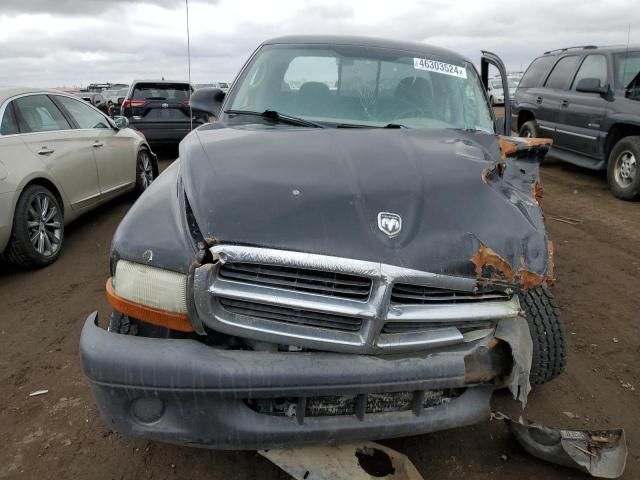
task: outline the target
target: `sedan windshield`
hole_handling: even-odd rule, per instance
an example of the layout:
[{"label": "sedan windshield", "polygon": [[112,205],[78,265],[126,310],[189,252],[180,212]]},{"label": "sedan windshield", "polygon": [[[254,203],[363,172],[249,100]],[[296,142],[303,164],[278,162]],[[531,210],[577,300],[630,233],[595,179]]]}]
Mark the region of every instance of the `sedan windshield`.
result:
[{"label": "sedan windshield", "polygon": [[475,69],[467,62],[394,50],[352,46],[302,45],[269,45],[261,48],[239,78],[226,105],[228,110],[260,112],[274,111],[330,126],[346,126],[383,127],[391,124],[415,128],[456,128],[494,132],[493,121],[482,86]]}]

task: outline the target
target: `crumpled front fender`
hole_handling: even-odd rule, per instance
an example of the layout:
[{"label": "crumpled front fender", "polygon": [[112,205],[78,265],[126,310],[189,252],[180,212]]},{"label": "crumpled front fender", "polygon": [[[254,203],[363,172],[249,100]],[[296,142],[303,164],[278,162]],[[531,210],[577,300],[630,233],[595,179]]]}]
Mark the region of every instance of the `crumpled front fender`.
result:
[{"label": "crumpled front fender", "polygon": [[189,231],[185,214],[185,199],[180,179],[180,161],[176,159],[151,185],[134,204],[124,218],[117,229],[112,242],[112,259],[124,259],[186,274],[197,257],[198,249]]}]

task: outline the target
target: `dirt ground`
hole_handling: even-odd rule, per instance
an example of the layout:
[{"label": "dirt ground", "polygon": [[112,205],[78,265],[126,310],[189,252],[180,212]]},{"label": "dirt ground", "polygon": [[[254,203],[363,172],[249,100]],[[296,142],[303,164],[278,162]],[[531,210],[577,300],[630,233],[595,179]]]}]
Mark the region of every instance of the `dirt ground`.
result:
[{"label": "dirt ground", "polygon": [[[0,478],[127,479],[282,479],[289,478],[255,452],[220,452],[177,447],[130,438],[109,431],[99,416],[80,369],[78,353],[79,332],[88,313],[97,309],[104,320],[110,311],[103,292],[108,272],[109,246],[114,230],[132,202],[128,197],[106,205],[67,228],[65,251],[57,263],[39,272],[22,272],[0,265],[0,436],[3,440],[0,452]],[[558,270],[555,292],[565,320],[569,346],[567,372],[548,385],[533,390],[524,417],[553,426],[603,428],[621,426],[626,429],[629,451],[625,479],[640,479],[640,323],[637,318],[640,295],[640,203],[626,203],[613,198],[602,175],[550,161],[543,166],[544,202],[548,229],[555,244]],[[576,479],[587,478],[581,473],[547,464],[529,456],[515,443],[503,424],[494,421],[472,427],[383,442],[408,455],[426,479],[465,478]],[[496,394],[493,406],[518,415],[519,407],[504,391]],[[30,391],[49,389],[47,395],[28,397]],[[576,219],[571,224],[558,220],[559,216]]]}]

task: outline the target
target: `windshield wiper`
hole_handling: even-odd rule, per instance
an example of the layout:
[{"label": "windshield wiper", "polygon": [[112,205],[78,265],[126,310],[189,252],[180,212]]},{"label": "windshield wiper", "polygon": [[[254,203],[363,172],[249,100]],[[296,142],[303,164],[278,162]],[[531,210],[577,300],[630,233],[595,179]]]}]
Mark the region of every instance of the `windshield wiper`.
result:
[{"label": "windshield wiper", "polygon": [[241,115],[246,115],[257,116],[277,121],[278,122],[292,125],[316,128],[324,128],[322,125],[300,118],[280,113],[274,110],[266,110],[262,112],[243,110],[225,110],[224,114]]},{"label": "windshield wiper", "polygon": [[397,129],[402,129],[409,128],[404,125],[392,123],[390,123],[384,126],[360,124],[342,123],[337,125],[336,124],[336,128],[374,128]]}]

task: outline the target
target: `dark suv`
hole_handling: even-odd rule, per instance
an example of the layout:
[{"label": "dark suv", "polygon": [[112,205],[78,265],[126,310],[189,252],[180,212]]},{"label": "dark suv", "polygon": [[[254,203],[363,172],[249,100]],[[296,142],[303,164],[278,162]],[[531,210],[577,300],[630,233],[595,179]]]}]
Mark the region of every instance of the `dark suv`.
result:
[{"label": "dark suv", "polygon": [[192,125],[189,102],[192,88],[188,82],[138,80],[132,83],[121,107],[121,115],[127,117],[131,127],[141,131],[146,137],[150,144],[157,145],[177,145],[191,129]]},{"label": "dark suv", "polygon": [[608,181],[613,194],[622,199],[631,200],[640,196],[640,46],[627,46],[607,47],[586,46],[567,48],[546,52],[532,62],[520,82],[512,103],[513,126],[524,137],[545,137],[553,139],[552,155],[558,159],[591,169],[602,170],[607,169]]}]

